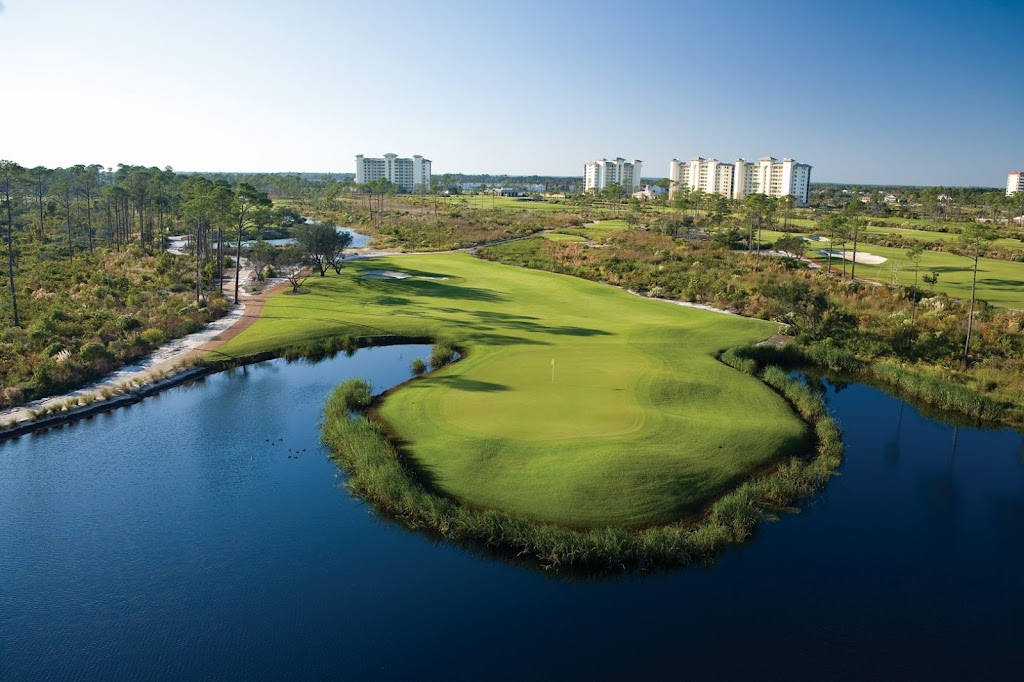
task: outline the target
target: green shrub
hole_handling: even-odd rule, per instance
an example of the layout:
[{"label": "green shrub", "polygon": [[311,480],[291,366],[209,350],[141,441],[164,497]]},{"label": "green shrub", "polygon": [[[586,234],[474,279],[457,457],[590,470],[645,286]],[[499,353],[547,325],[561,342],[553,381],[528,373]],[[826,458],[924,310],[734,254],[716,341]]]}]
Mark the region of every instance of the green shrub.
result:
[{"label": "green shrub", "polygon": [[160,328],[150,327],[141,332],[140,336],[146,343],[152,346],[158,346],[164,342],[166,338],[165,334]]},{"label": "green shrub", "polygon": [[137,328],[140,326],[140,322],[134,317],[130,315],[122,315],[117,320],[118,328],[122,331],[129,331]]},{"label": "green shrub", "polygon": [[421,358],[417,358],[412,361],[411,365],[411,369],[412,373],[416,376],[420,376],[424,374],[427,370],[427,365]]}]

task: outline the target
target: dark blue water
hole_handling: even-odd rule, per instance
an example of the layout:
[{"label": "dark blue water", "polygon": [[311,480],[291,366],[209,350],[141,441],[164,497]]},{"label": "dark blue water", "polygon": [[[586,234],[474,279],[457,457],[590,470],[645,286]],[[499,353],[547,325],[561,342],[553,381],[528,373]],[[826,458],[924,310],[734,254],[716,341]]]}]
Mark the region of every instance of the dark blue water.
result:
[{"label": "dark blue water", "polygon": [[119,680],[146,678],[608,678],[666,677],[790,679],[972,679],[1017,677],[1024,662],[1024,452],[1020,433],[957,429],[932,421],[880,392],[855,385],[828,397],[842,423],[848,448],[841,475],[800,513],[763,526],[754,541],[724,553],[714,567],[612,581],[570,581],[488,559],[383,522],[341,486],[342,477],[318,445],[318,411],[330,388],[349,376],[370,376],[379,388],[407,377],[409,361],[427,351],[392,346],[314,365],[273,362],[217,376],[86,422],[0,445],[0,679]]}]

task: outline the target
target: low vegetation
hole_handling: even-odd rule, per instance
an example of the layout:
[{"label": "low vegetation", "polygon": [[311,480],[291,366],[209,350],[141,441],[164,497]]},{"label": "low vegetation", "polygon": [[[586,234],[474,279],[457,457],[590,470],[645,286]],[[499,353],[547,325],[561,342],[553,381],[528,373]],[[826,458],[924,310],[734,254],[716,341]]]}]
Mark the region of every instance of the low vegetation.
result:
[{"label": "low vegetation", "polygon": [[[235,186],[194,174],[186,176],[167,169],[120,165],[115,171],[96,165],[51,169],[43,167],[25,168],[11,161],[0,160],[0,200],[3,229],[0,258],[4,265],[4,285],[0,294],[0,407],[16,405],[81,386],[149,352],[166,341],[191,332],[223,314],[227,308],[224,287],[237,299],[236,272],[238,249],[226,250],[227,239],[256,236],[299,220],[296,214],[271,209],[267,196],[242,182]],[[167,254],[167,236],[173,234],[188,236],[182,254]]]},{"label": "low vegetation", "polygon": [[21,275],[17,284],[25,294],[18,300],[22,327],[5,327],[0,334],[0,407],[15,405],[69,390],[102,376],[121,365],[146,354],[165,341],[197,330],[227,310],[226,300],[215,296],[202,307],[195,306],[190,261],[169,254],[147,255],[133,248],[120,252],[101,252],[69,262],[43,262]]}]

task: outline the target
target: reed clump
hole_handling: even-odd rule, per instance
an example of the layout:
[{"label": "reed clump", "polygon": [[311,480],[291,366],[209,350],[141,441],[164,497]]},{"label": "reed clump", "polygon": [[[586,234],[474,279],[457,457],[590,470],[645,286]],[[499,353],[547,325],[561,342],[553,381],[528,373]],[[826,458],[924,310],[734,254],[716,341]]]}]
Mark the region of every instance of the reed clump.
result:
[{"label": "reed clump", "polygon": [[1001,412],[1009,406],[973,391],[969,388],[957,382],[954,375],[943,376],[923,371],[914,371],[894,363],[882,362],[871,366],[867,373],[875,380],[894,389],[899,393],[913,400],[917,400],[941,409],[960,413],[982,420],[998,420]]},{"label": "reed clump", "polygon": [[429,364],[436,369],[451,363],[455,361],[458,356],[458,351],[454,342],[449,339],[438,339],[433,345],[429,359]]},{"label": "reed clump", "polygon": [[[906,399],[981,421],[1009,421],[1008,416],[1012,414],[1013,403],[996,400],[969,387],[965,376],[950,368],[944,367],[907,366],[894,361],[881,361],[869,364],[860,361],[849,351],[821,341],[802,348],[790,343],[783,346],[753,345],[726,350],[720,354],[719,359],[730,366],[749,374],[756,374],[769,364],[791,369],[809,365],[861,378],[867,382],[887,387]],[[780,388],[765,379],[776,388]]]}]

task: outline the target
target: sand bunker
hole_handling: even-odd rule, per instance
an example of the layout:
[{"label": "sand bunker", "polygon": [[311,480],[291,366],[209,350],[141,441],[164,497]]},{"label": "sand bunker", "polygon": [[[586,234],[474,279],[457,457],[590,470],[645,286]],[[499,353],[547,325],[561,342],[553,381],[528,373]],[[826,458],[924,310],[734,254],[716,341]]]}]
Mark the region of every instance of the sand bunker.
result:
[{"label": "sand bunker", "polygon": [[407,279],[411,277],[411,275],[405,272],[382,270],[373,270],[362,274],[363,278],[380,280],[385,279]]},{"label": "sand bunker", "polygon": [[[884,257],[871,254],[872,253],[858,251],[854,260],[852,251],[831,251],[832,258],[839,258],[850,261],[854,261],[859,264],[864,264],[877,265],[886,262],[888,259]],[[830,252],[827,250],[822,250],[820,253],[825,256],[828,256]]]},{"label": "sand bunker", "polygon": [[410,279],[429,280],[441,281],[449,278],[441,276],[418,276],[405,272],[400,271],[378,270],[371,270],[363,274],[362,277],[368,279],[385,280],[389,279],[400,280]]}]

